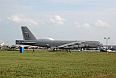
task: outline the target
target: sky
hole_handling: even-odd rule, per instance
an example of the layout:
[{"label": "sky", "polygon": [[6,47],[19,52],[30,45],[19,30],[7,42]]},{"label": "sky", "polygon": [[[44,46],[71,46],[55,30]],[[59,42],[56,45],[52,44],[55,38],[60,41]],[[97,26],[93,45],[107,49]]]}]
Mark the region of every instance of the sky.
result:
[{"label": "sky", "polygon": [[5,42],[11,44],[15,44],[15,40],[18,39],[23,39],[21,31],[21,26],[27,26],[34,34],[38,39],[43,38],[51,38],[61,40],[91,40],[95,41],[95,40],[99,41],[104,44],[105,44],[106,40],[105,41],[104,37],[110,37],[109,41],[107,42],[110,44],[116,44],[116,35],[115,37],[116,29],[116,21],[115,23],[116,17],[116,4],[115,6],[116,0],[0,0],[0,42],[4,41]]}]

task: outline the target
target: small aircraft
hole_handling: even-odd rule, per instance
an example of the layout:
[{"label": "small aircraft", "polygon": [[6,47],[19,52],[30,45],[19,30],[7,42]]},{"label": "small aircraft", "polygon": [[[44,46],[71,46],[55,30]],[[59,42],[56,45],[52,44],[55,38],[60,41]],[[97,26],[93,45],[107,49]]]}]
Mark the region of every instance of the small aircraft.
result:
[{"label": "small aircraft", "polygon": [[4,42],[2,42],[1,41],[0,46],[3,46],[4,44]]}]

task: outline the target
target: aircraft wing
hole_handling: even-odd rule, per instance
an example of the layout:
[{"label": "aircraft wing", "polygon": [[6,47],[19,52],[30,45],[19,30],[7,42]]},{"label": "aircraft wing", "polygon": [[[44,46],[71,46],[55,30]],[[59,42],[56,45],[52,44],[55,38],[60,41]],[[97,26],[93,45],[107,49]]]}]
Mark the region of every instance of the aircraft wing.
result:
[{"label": "aircraft wing", "polygon": [[77,41],[69,43],[59,46],[57,47],[60,48],[73,48],[75,45],[76,47],[82,43],[78,41]]}]

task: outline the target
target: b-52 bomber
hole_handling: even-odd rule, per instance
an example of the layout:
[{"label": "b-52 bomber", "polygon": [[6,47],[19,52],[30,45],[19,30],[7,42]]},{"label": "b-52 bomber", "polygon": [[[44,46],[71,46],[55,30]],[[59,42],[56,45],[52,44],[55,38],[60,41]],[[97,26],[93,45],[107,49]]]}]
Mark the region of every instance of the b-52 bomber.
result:
[{"label": "b-52 bomber", "polygon": [[32,33],[26,26],[23,26],[21,27],[23,36],[23,40],[16,40],[16,44],[21,45],[27,45],[36,46],[49,48],[53,50],[62,49],[81,49],[81,50],[86,48],[90,48],[88,49],[92,48],[96,48],[96,49],[101,47],[103,45],[98,41],[84,41],[70,40],[61,40],[47,39],[36,39],[36,38]]}]

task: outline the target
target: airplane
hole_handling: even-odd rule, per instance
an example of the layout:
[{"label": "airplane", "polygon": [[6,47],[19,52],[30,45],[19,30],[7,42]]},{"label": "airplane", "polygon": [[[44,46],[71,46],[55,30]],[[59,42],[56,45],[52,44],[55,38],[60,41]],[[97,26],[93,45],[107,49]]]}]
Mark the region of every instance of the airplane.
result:
[{"label": "airplane", "polygon": [[3,46],[4,44],[4,42],[2,42],[1,41],[0,46]]},{"label": "airplane", "polygon": [[1,42],[0,45],[0,50],[4,50],[9,49],[9,45],[4,43],[5,42]]},{"label": "airplane", "polygon": [[23,36],[23,40],[16,40],[16,44],[21,45],[27,45],[36,46],[50,48],[54,50],[59,49],[75,49],[90,48],[98,48],[102,46],[100,42],[98,41],[84,41],[70,40],[55,40],[50,38],[48,39],[36,39],[36,38],[30,30],[25,26],[21,26]]}]

